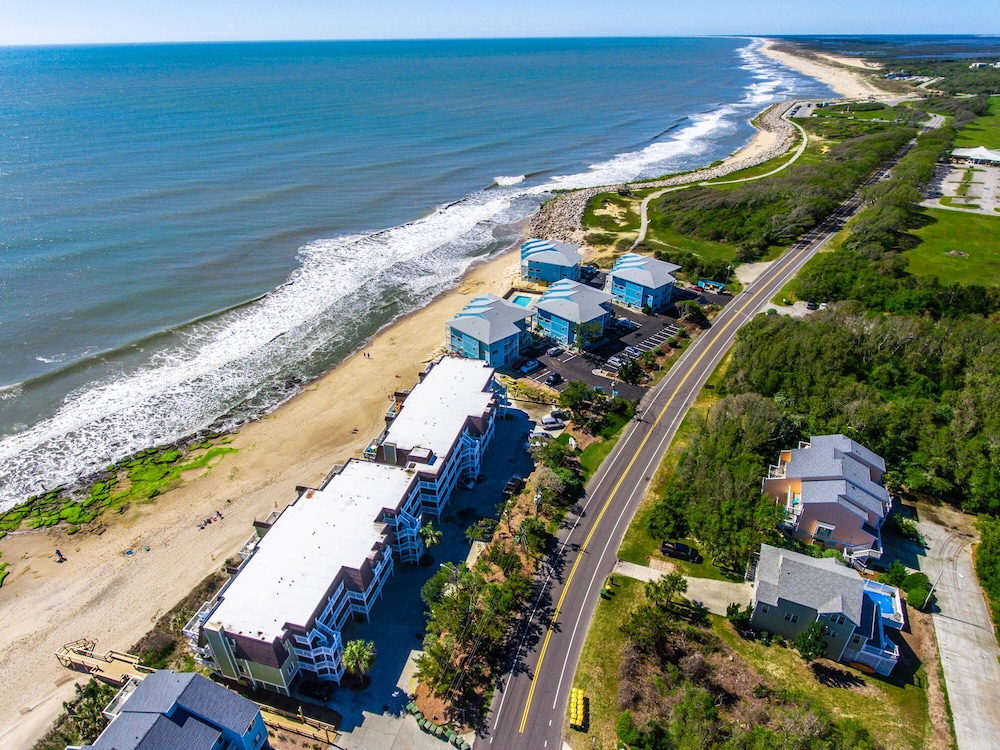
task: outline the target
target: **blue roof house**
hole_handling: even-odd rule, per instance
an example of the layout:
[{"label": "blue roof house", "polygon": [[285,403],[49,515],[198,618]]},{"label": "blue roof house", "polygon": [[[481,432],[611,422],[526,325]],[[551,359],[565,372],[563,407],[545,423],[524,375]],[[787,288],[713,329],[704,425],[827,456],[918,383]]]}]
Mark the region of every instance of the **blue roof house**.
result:
[{"label": "blue roof house", "polygon": [[579,245],[536,239],[529,239],[521,245],[521,276],[523,280],[551,283],[563,279],[578,280],[580,275],[580,262]]},{"label": "blue roof house", "polygon": [[112,720],[91,746],[92,750],[254,750],[270,747],[266,728],[257,704],[197,674],[160,670],[149,675],[137,683],[130,679],[103,713]]},{"label": "blue roof house", "polygon": [[491,367],[504,367],[517,359],[528,328],[528,322],[532,315],[526,308],[512,303],[493,294],[487,294],[475,298],[447,324],[447,344],[449,351],[468,358],[484,360]]},{"label": "blue roof house", "polygon": [[676,278],[671,274],[681,266],[630,252],[618,258],[608,274],[605,289],[612,294],[616,302],[629,307],[639,309],[647,307],[656,312],[663,310],[668,306],[672,297]]},{"label": "blue roof house", "polygon": [[536,305],[536,322],[549,338],[564,345],[584,348],[602,338],[604,329],[612,316],[611,295],[607,293],[568,279],[553,282]]}]

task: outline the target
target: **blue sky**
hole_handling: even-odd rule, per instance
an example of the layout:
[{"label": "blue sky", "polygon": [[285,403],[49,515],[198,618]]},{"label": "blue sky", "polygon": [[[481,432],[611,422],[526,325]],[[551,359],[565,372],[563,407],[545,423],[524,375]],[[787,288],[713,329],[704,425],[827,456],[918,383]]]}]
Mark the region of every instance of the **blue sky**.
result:
[{"label": "blue sky", "polygon": [[831,34],[1000,33],[1000,2],[993,0],[731,0],[421,0],[100,0],[0,0],[0,45],[114,42],[282,39],[344,39],[572,36],[666,36],[732,34]]}]

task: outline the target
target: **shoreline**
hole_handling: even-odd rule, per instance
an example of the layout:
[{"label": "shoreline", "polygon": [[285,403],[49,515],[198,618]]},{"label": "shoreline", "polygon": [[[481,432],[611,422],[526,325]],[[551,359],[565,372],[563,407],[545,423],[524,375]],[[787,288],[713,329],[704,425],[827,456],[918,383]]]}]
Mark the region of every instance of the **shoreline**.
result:
[{"label": "shoreline", "polygon": [[878,87],[863,72],[877,72],[878,68],[869,67],[856,58],[841,58],[832,54],[826,54],[811,56],[796,53],[778,46],[787,44],[782,40],[761,37],[762,45],[759,51],[769,58],[803,75],[827,84],[838,96],[850,99],[865,99],[871,96],[878,98],[899,98],[899,94],[890,92]]},{"label": "shoreline", "polygon": [[[127,649],[151,628],[154,622],[238,549],[253,533],[252,523],[296,499],[295,486],[318,486],[333,465],[358,456],[384,426],[385,407],[395,389],[412,387],[427,362],[444,351],[444,324],[474,296],[487,292],[503,295],[518,279],[519,259],[514,245],[485,259],[474,262],[452,289],[382,327],[371,339],[322,376],[310,382],[268,414],[239,428],[228,447],[237,449],[183,484],[158,496],[155,503],[135,505],[126,513],[101,516],[106,531],[101,536],[83,532],[69,537],[63,528],[13,532],[0,545],[11,572],[0,591],[0,703],[0,734],[4,747],[30,747],[52,722],[63,702],[72,696],[75,677],[50,655],[65,643],[81,638],[96,639],[99,649]],[[788,138],[765,124],[765,118],[787,104],[771,106],[753,119],[764,123],[746,145],[718,165],[668,179],[697,182],[722,169],[724,174],[770,159]],[[225,518],[200,530],[197,522],[219,510]],[[533,233],[540,211],[524,224],[525,237]],[[56,564],[54,549],[61,548],[68,562]],[[589,191],[576,191],[549,201],[546,205]]]}]

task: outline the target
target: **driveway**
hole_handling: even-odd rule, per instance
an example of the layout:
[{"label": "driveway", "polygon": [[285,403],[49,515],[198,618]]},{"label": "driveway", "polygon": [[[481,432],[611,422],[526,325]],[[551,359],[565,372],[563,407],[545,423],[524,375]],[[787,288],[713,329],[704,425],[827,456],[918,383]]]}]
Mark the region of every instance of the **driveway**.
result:
[{"label": "driveway", "polygon": [[1000,652],[978,580],[975,574],[971,548],[978,537],[971,525],[970,517],[945,507],[934,507],[922,504],[918,508],[918,527],[928,545],[923,555],[916,558],[920,568],[935,585],[936,603],[932,607],[933,620],[953,717],[957,743],[960,750],[994,750],[1000,746],[1000,669],[998,662]]},{"label": "driveway", "polygon": [[[688,587],[684,596],[690,602],[704,606],[710,613],[725,616],[728,605],[735,602],[743,606],[751,601],[753,588],[750,582],[742,582],[738,583],[704,578],[686,577]],[[669,571],[670,563],[666,563],[663,570],[622,561],[618,561],[614,569],[614,574],[621,575],[643,581],[648,581],[659,577]]]}]

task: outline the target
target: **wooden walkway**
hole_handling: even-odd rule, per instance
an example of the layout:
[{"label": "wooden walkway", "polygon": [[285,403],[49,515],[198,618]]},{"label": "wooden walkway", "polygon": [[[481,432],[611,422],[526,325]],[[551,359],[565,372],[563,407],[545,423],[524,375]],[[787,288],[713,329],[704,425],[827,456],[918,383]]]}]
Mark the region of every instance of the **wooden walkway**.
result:
[{"label": "wooden walkway", "polygon": [[140,664],[139,656],[111,650],[102,655],[95,653],[96,641],[81,639],[65,645],[55,654],[60,663],[67,668],[88,673],[100,680],[119,687],[132,678],[139,680],[156,670]]}]

